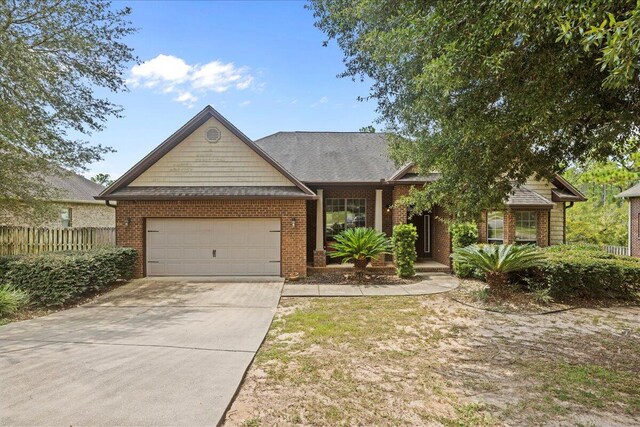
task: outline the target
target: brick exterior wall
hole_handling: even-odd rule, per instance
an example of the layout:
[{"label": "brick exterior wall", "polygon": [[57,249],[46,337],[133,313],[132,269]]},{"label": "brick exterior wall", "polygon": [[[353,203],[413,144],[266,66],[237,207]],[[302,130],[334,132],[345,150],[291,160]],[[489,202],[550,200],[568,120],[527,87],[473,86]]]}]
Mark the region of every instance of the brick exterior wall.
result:
[{"label": "brick exterior wall", "polygon": [[443,208],[439,206],[435,206],[432,212],[434,216],[432,235],[431,237],[432,241],[432,259],[438,262],[450,266],[451,262],[450,255],[452,251],[451,244],[451,239],[448,227],[445,221],[449,216]]},{"label": "brick exterior wall", "polygon": [[636,257],[640,257],[640,198],[631,198],[629,200],[630,206],[629,211],[630,219],[629,235],[630,251],[630,255]]},{"label": "brick exterior wall", "polygon": [[[536,234],[537,245],[541,247],[549,246],[549,219],[550,211],[546,209],[517,209],[521,211],[537,211]],[[516,243],[516,220],[515,215],[516,209],[504,211],[504,244]],[[481,215],[481,219],[478,224],[479,243],[487,243],[487,225],[486,221],[487,213],[485,210]]]},{"label": "brick exterior wall", "polygon": [[[433,260],[446,265],[450,267],[451,240],[447,225],[444,221],[449,217],[443,207],[435,206],[432,212],[434,218],[432,223],[431,238],[431,251]],[[392,208],[392,225],[395,225],[407,223],[408,217],[406,207],[401,206]],[[394,202],[404,196],[409,194],[411,186],[407,185],[396,185],[393,189],[392,196]]]},{"label": "brick exterior wall", "polygon": [[[119,246],[132,247],[138,250],[140,254],[137,261],[135,273],[136,277],[143,277],[144,273],[143,263],[145,258],[144,254],[145,230],[145,218],[174,218],[178,217],[191,218],[281,218],[281,263],[282,273],[285,277],[295,273],[301,276],[306,276],[306,200],[268,200],[203,200],[181,201],[120,201],[116,209],[116,241]],[[125,226],[126,218],[130,218],[129,227]],[[296,226],[292,227],[292,218],[296,218]]]}]

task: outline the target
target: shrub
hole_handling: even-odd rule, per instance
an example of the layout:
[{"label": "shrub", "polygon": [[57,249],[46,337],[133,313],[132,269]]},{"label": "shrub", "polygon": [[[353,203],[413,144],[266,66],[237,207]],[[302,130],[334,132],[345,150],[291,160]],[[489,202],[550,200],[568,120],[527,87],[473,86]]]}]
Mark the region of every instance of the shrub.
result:
[{"label": "shrub", "polygon": [[334,250],[328,255],[333,258],[342,258],[343,263],[353,261],[356,272],[363,273],[371,258],[390,253],[391,246],[389,240],[384,233],[371,228],[359,227],[344,230],[335,237],[336,241],[329,246]]},{"label": "shrub", "polygon": [[462,223],[455,223],[450,225],[449,228],[452,238],[452,247],[455,249],[465,247],[477,243],[478,239],[478,228],[477,224],[469,222],[464,222]]},{"label": "shrub", "polygon": [[417,258],[416,247],[416,243],[418,236],[416,228],[413,224],[400,224],[393,227],[392,242],[397,271],[397,275],[401,277],[409,277],[415,275],[414,263]]},{"label": "shrub", "polygon": [[527,271],[523,274],[525,283],[534,288],[547,288],[552,297],[559,298],[571,297],[629,299],[636,298],[640,292],[640,260],[635,258],[616,256],[600,250],[592,246],[588,247],[568,245],[546,248],[544,252],[546,262],[542,265]]},{"label": "shrub", "polygon": [[0,286],[0,318],[14,313],[24,306],[29,302],[29,294],[23,290],[17,289],[9,285]]},{"label": "shrub", "polygon": [[471,267],[485,274],[487,282],[491,288],[498,288],[506,284],[508,280],[508,273],[535,267],[541,266],[543,261],[544,255],[535,247],[531,245],[472,245],[464,248],[459,248],[455,250],[452,256],[454,261]]},{"label": "shrub", "polygon": [[[469,222],[463,222],[461,223],[454,223],[449,226],[449,230],[452,237],[452,245],[453,249],[462,248],[477,243],[478,237],[478,229],[477,224]],[[453,261],[452,266],[454,273],[461,278],[468,278],[474,276],[474,268],[470,266],[460,262]]]},{"label": "shrub", "polygon": [[97,291],[121,278],[126,279],[131,277],[133,273],[137,254],[135,250],[130,248],[107,248],[83,252],[71,252],[49,253],[17,257],[6,263],[5,270],[5,280],[16,288],[28,292],[31,296],[33,302],[39,305],[48,306],[61,305],[68,303],[90,291]]}]

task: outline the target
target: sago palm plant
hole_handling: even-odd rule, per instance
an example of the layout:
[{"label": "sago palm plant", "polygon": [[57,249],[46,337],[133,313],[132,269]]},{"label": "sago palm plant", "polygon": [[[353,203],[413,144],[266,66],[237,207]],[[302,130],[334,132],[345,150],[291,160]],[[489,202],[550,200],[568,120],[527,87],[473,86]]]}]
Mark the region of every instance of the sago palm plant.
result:
[{"label": "sago palm plant", "polygon": [[485,273],[487,281],[490,287],[494,288],[499,287],[507,283],[508,273],[530,268],[541,266],[544,261],[544,255],[534,245],[511,245],[472,245],[464,248],[460,248],[455,251],[452,256],[453,260],[458,263],[463,265],[467,265]]},{"label": "sago palm plant", "polygon": [[359,227],[345,230],[334,237],[336,241],[329,246],[334,250],[328,253],[331,258],[342,258],[342,263],[353,262],[356,272],[363,273],[370,260],[381,255],[391,253],[391,243],[384,233],[371,228]]}]

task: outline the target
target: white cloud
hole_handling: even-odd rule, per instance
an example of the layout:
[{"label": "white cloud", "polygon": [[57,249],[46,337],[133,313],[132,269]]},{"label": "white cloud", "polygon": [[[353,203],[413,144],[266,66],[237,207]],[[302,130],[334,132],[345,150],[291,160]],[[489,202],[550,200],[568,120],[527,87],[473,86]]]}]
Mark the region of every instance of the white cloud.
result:
[{"label": "white cloud", "polygon": [[182,59],[171,55],[160,54],[156,57],[136,66],[131,69],[130,77],[126,82],[133,88],[143,87],[156,90],[162,93],[177,94],[173,99],[186,105],[192,107],[199,98],[193,93],[225,92],[231,89],[244,90],[252,86],[254,79],[247,67],[238,67],[231,63],[224,63],[217,60],[204,64],[189,64]]},{"label": "white cloud", "polygon": [[251,103],[251,101],[249,100],[244,100],[246,101],[242,101],[239,105],[240,107],[244,107],[250,105]]},{"label": "white cloud", "polygon": [[160,54],[156,57],[139,65],[134,66],[131,71],[131,77],[128,81],[134,88],[142,84],[146,87],[154,87],[162,83],[178,83],[184,81],[192,70],[192,66],[188,65],[184,60],[173,56]]},{"label": "white cloud", "polygon": [[183,92],[173,99],[186,105],[190,108],[193,107],[198,98],[189,92]]},{"label": "white cloud", "polygon": [[319,100],[315,102],[310,105],[313,109],[314,108],[320,105],[328,103],[329,100],[328,97],[324,96],[319,99]]}]

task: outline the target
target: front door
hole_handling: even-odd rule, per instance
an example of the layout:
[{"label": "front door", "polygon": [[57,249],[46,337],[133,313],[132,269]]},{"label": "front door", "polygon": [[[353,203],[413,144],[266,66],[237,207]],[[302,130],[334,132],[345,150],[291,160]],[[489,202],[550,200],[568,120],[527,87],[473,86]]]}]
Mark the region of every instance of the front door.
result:
[{"label": "front door", "polygon": [[431,258],[431,232],[432,226],[431,219],[432,215],[428,212],[422,214],[414,215],[411,220],[411,223],[414,224],[417,230],[418,238],[416,242],[416,250],[418,258]]}]

